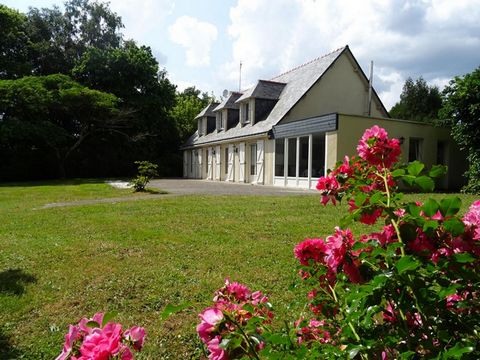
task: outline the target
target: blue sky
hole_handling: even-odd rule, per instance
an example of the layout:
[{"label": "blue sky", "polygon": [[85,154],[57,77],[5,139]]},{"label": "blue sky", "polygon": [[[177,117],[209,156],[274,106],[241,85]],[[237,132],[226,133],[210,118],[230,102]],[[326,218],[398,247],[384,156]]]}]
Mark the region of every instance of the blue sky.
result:
[{"label": "blue sky", "polygon": [[[126,37],[151,47],[161,66],[166,68],[170,79],[181,89],[192,84],[219,97],[224,89],[236,90],[238,86],[239,62],[242,61],[242,88],[246,88],[258,79],[268,79],[282,72],[348,44],[366,73],[371,59],[375,64],[374,86],[388,109],[398,100],[405,80],[408,76],[415,78],[421,75],[430,83],[443,87],[453,76],[465,74],[480,66],[480,0],[336,0],[206,0],[202,1],[172,0],[111,0],[110,7],[121,16],[125,25],[123,32]],[[42,7],[61,6],[63,2],[52,0],[0,0],[3,4],[26,12],[29,6]]]}]

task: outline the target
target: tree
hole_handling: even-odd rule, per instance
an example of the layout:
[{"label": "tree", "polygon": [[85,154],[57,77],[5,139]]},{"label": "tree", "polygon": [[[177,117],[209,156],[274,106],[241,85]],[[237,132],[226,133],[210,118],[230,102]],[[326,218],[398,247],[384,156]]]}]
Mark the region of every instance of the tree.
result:
[{"label": "tree", "polygon": [[15,78],[28,74],[31,67],[28,60],[28,37],[26,33],[27,25],[27,19],[25,15],[15,10],[0,4],[0,79]]},{"label": "tree", "polygon": [[465,174],[469,184],[463,189],[468,192],[476,193],[480,193],[480,66],[476,70],[462,77],[455,77],[443,91],[443,106],[439,114],[443,125],[451,127],[452,136],[462,149],[466,151],[469,168]]},{"label": "tree", "polygon": [[194,119],[198,114],[209,102],[213,100],[206,92],[203,93],[194,87],[188,87],[182,92],[176,94],[176,105],[171,109],[171,114],[177,126],[181,140],[184,141],[195,131],[197,124]]},{"label": "tree", "polygon": [[394,118],[418,121],[432,123],[438,118],[438,112],[442,105],[442,100],[438,86],[429,86],[423,78],[421,77],[414,81],[409,77],[404,84],[402,93],[400,96],[400,101],[395,104],[390,111],[390,115]]},{"label": "tree", "polygon": [[2,144],[12,147],[49,149],[51,156],[55,157],[58,168],[58,175],[63,178],[66,176],[65,165],[70,156],[82,145],[86,138],[102,132],[115,133],[124,135],[123,129],[127,126],[118,109],[118,98],[113,95],[84,87],[65,75],[56,74],[45,76],[31,76],[16,80],[0,80],[0,111],[5,115],[0,126],[0,139]]},{"label": "tree", "polygon": [[122,40],[120,30],[123,26],[120,17],[109,9],[108,4],[86,0],[70,0],[65,3],[65,10],[62,14],[59,8],[55,6],[51,9],[45,8],[41,9],[31,8],[28,14],[28,35],[31,42],[30,49],[30,55],[35,74],[44,75],[55,73],[69,74],[77,62],[88,49],[93,47],[98,49],[115,48],[119,46]]}]

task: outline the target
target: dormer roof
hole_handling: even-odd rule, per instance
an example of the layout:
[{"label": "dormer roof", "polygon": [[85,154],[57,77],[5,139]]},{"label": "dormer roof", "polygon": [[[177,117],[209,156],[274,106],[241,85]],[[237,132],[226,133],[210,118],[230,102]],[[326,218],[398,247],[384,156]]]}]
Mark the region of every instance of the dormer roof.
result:
[{"label": "dormer roof", "polygon": [[245,91],[241,97],[236,101],[239,102],[251,98],[255,98],[271,100],[278,100],[282,91],[286,85],[286,83],[278,82],[267,80],[259,80],[256,85],[249,89]]},{"label": "dormer roof", "polygon": [[239,104],[236,103],[237,99],[243,94],[239,92],[229,92],[229,94],[223,100],[213,111],[218,111],[224,109],[239,109]]},{"label": "dormer roof", "polygon": [[220,104],[217,102],[211,102],[195,117],[195,120],[200,118],[203,117],[208,116],[215,117],[215,114],[213,113],[214,109]]}]

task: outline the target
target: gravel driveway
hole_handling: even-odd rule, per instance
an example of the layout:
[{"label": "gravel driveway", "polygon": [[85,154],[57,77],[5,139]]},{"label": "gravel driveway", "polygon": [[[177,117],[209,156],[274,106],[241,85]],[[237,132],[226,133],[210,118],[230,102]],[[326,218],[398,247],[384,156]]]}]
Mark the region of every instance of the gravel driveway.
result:
[{"label": "gravel driveway", "polygon": [[152,180],[147,187],[163,189],[173,195],[281,195],[319,195],[318,191],[312,190],[290,188],[248,184],[240,183],[233,183],[221,181],[198,180],[190,179],[161,179],[157,180]]}]

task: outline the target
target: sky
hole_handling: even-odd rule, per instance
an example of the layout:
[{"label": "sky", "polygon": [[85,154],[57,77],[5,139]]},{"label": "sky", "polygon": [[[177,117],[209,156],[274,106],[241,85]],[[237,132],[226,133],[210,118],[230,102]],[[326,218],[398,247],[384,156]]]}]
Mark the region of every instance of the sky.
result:
[{"label": "sky", "polygon": [[[480,0],[266,0],[110,0],[110,6],[122,19],[125,26],[122,32],[126,38],[132,38],[142,45],[150,46],[161,67],[166,69],[169,78],[180,90],[193,85],[220,98],[224,89],[238,91],[240,74],[239,65],[242,61],[241,88],[246,89],[260,79],[269,79],[283,72],[344,46],[348,45],[364,71],[368,76],[370,61],[374,62],[373,84],[388,110],[398,101],[405,80],[409,77],[415,79],[421,76],[429,83],[443,88],[455,76],[463,75],[480,66]],[[26,12],[30,6],[40,7],[62,6],[63,1],[49,0],[0,0],[5,5]]]}]

